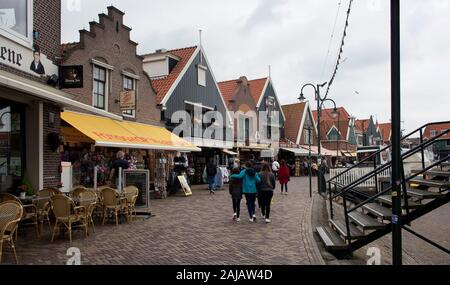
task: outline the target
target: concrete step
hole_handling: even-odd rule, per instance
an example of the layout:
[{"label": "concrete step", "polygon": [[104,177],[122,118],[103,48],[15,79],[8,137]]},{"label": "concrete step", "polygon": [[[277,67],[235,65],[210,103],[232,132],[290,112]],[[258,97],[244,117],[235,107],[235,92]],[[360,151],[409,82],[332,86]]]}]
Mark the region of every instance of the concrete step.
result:
[{"label": "concrete step", "polygon": [[348,246],[344,240],[331,228],[327,226],[323,226],[325,227],[317,227],[316,229],[319,236],[328,251],[336,251],[347,250]]},{"label": "concrete step", "polygon": [[424,186],[442,189],[450,189],[450,182],[448,181],[438,181],[428,180],[417,178],[418,179],[413,179],[408,182],[411,184],[416,184]]},{"label": "concrete step", "polygon": [[[347,235],[347,230],[345,222],[342,221],[337,219],[330,219],[329,221],[334,229],[336,230],[338,234],[342,237],[346,237]],[[367,236],[359,229],[355,226],[351,224],[349,226],[350,232],[350,236],[352,240],[365,238],[363,237]]]},{"label": "concrete step", "polygon": [[386,225],[382,223],[381,223],[376,219],[372,218],[367,215],[360,212],[355,211],[350,213],[349,214],[349,218],[354,222],[365,230],[375,230],[384,228]]},{"label": "concrete step", "polygon": [[442,193],[432,192],[428,191],[419,189],[412,189],[412,188],[407,190],[408,195],[409,195],[413,197],[418,198],[422,200],[429,199],[434,199],[446,195]]},{"label": "concrete step", "polygon": [[392,210],[377,203],[371,203],[363,206],[361,207],[365,210],[385,220],[389,220],[392,216]]},{"label": "concrete step", "polygon": [[[388,195],[384,195],[377,198],[378,201],[388,205],[392,206],[392,196]],[[410,209],[414,209],[422,207],[423,205],[419,203],[409,200],[408,201],[408,208]],[[406,207],[404,199],[402,198],[401,202],[402,204],[402,208],[405,209],[406,209]]]}]

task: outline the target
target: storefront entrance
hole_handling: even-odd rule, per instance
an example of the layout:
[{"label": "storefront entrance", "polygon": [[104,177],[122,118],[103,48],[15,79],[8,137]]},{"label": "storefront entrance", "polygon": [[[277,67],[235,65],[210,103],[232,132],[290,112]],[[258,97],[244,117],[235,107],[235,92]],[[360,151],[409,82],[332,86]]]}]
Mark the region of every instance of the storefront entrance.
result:
[{"label": "storefront entrance", "polygon": [[24,181],[23,180],[25,173],[25,109],[24,105],[14,103],[0,98],[0,192],[14,192]]}]

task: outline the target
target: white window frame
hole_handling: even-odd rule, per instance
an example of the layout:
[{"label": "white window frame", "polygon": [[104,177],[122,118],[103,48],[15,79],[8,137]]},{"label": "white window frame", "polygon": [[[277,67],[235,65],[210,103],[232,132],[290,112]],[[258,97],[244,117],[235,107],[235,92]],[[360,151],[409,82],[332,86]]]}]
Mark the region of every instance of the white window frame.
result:
[{"label": "white window frame", "polygon": [[[136,99],[135,97],[136,102],[136,106],[137,106],[138,88],[138,79],[139,77],[127,72],[122,72],[122,89],[125,90],[124,86],[125,79],[130,79],[133,81],[133,85],[134,89],[135,93]],[[126,111],[123,111],[122,113],[123,117],[136,119],[136,108],[133,110],[131,110],[132,114],[127,114]]]},{"label": "white window frame", "polygon": [[309,145],[308,137],[311,142],[311,145],[315,144],[314,143],[314,141],[313,132],[308,130],[309,129],[305,129],[304,137],[304,141],[305,145]]},{"label": "white window frame", "polygon": [[437,136],[438,135],[438,131],[434,130],[431,130],[430,133],[431,138],[433,138]]},{"label": "white window frame", "polygon": [[[208,68],[207,67],[200,64],[198,64],[197,67],[197,76],[198,82],[197,82],[199,86],[207,87],[207,72]],[[204,83],[200,81],[201,77],[200,76],[200,72],[204,72]]]},{"label": "white window frame", "polygon": [[33,14],[33,0],[26,0],[27,2],[27,36],[25,36],[13,30],[7,28],[1,27],[0,28],[0,35],[1,35],[17,43],[26,47],[27,48],[32,49],[33,47],[33,25],[34,21]]},{"label": "white window frame", "polygon": [[[110,69],[103,67],[105,66],[98,65],[94,63],[92,66],[92,105],[94,108],[108,112],[109,102],[109,85],[110,79],[109,81],[110,73]],[[101,68],[105,70],[105,80],[106,78],[105,87],[105,104],[104,109],[97,108],[95,105],[94,95],[95,97],[94,90],[94,81],[95,83],[94,75],[94,71],[96,67],[99,68]]]}]

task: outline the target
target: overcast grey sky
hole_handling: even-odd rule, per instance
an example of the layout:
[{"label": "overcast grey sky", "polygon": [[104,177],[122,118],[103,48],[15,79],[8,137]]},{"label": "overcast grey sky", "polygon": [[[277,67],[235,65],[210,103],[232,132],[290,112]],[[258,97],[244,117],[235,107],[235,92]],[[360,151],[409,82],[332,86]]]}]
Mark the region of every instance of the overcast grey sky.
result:
[{"label": "overcast grey sky", "polygon": [[[125,24],[132,28],[132,40],[139,42],[138,53],[151,52],[159,48],[169,49],[197,45],[199,41],[198,30],[203,29],[203,45],[217,80],[222,81],[245,75],[251,79],[268,76],[268,66],[272,65],[272,77],[282,104],[297,102],[302,84],[324,82],[330,79],[337,57],[337,51],[342,34],[349,0],[168,0],[63,0],[63,42],[79,41],[78,29],[89,28],[88,21],[98,21],[98,14],[106,11],[106,7],[111,4],[125,12]],[[450,77],[450,0],[408,0],[402,1],[402,95],[404,128],[411,130],[427,122],[450,119],[450,99],[447,83]],[[373,114],[380,122],[390,122],[389,0],[354,0],[343,58],[347,58],[341,65],[330,95],[340,106],[344,106],[350,114],[360,118],[366,118]],[[324,64],[333,27],[340,2],[341,8],[327,66]],[[313,99],[313,90],[306,90],[307,97]]]}]

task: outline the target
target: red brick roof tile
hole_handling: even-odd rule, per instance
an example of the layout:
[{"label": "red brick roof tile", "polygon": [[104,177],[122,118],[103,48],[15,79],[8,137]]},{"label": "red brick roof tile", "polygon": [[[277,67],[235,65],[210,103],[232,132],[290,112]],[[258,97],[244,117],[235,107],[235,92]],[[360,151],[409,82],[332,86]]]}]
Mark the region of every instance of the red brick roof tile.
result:
[{"label": "red brick roof tile", "polygon": [[[434,125],[427,127],[424,132],[424,138],[429,139],[430,139],[434,137],[431,133],[432,131],[436,131],[436,135],[438,135],[447,130],[450,129],[450,123],[443,123],[445,124]],[[450,133],[447,133],[447,134],[439,138],[439,140],[446,140],[450,139]]]},{"label": "red brick roof tile", "polygon": [[297,143],[298,134],[300,126],[304,113],[306,109],[306,103],[298,103],[296,104],[286,105],[282,106],[282,109],[286,117],[286,118],[290,118],[285,122],[285,137],[291,141],[295,143]]},{"label": "red brick roof tile", "polygon": [[385,142],[390,141],[391,137],[392,124],[390,123],[385,123],[381,124],[378,124],[378,126],[382,135],[383,139]]},{"label": "red brick roof tile", "polygon": [[265,86],[267,82],[268,78],[266,78],[268,77],[264,78],[253,80],[248,81],[250,89],[251,95],[252,95],[254,99],[256,104],[258,104],[263,94],[262,95]]},{"label": "red brick roof tile", "polygon": [[229,108],[231,103],[230,101],[232,100],[237,88],[238,88],[238,80],[228,80],[230,81],[219,82],[218,85],[223,98]]},{"label": "red brick roof tile", "polygon": [[167,53],[176,56],[180,58],[180,60],[173,69],[169,75],[163,78],[153,79],[151,81],[154,88],[157,94],[156,100],[159,105],[163,101],[166,96],[168,92],[179,76],[197,49],[197,45],[196,46],[184,48],[167,51]]}]

